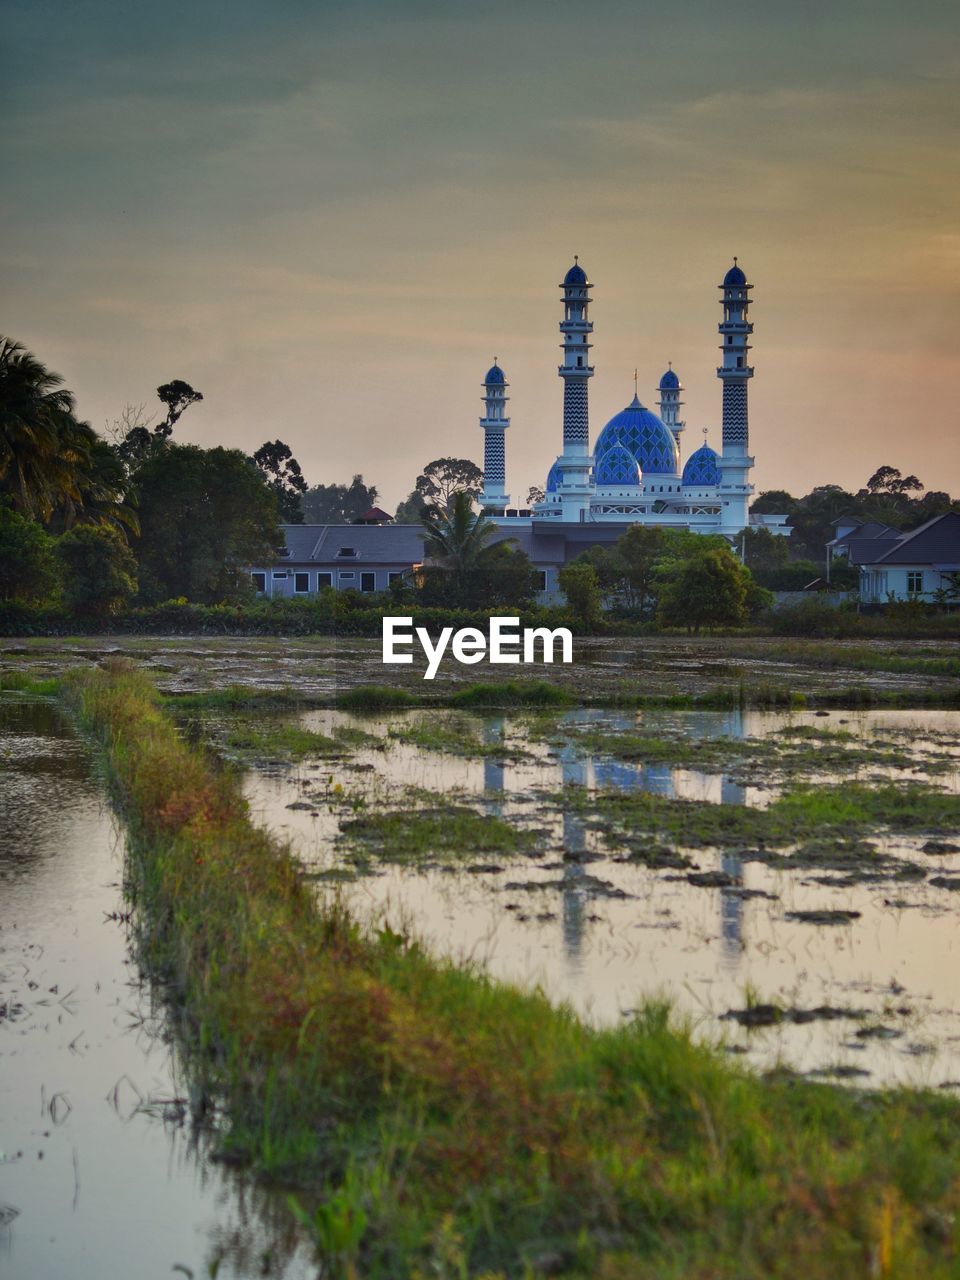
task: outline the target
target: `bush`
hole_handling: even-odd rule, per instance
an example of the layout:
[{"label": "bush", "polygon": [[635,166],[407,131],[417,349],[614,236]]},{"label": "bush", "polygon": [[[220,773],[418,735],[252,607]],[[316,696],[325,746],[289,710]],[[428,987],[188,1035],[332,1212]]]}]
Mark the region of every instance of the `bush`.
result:
[{"label": "bush", "polygon": [[134,555],[117,529],[104,526],[80,525],[58,538],[56,546],[56,553],[63,572],[65,602],[78,617],[103,622],[122,611],[137,592],[137,567]]},{"label": "bush", "polygon": [[58,588],[59,578],[54,552],[54,541],[36,522],[21,515],[5,504],[0,502],[0,600],[23,603],[38,602],[48,599]]}]

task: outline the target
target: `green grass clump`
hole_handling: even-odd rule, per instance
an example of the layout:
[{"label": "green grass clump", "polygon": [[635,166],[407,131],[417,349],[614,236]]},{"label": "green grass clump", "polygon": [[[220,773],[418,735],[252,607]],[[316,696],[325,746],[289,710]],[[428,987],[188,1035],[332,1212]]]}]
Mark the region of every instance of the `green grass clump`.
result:
[{"label": "green grass clump", "polygon": [[507,754],[518,754],[514,751],[509,752],[499,734],[493,742],[484,742],[483,737],[483,721],[477,717],[435,712],[428,715],[419,716],[409,721],[392,725],[388,731],[388,738],[430,751],[469,758],[491,756],[503,757]]},{"label": "green grass clump", "polygon": [[341,836],[349,843],[359,843],[385,861],[401,863],[421,862],[439,859],[468,858],[482,853],[507,855],[529,850],[535,841],[529,833],[521,832],[502,819],[480,813],[466,806],[448,803],[419,809],[365,814],[340,823]]},{"label": "green grass clump", "polygon": [[162,699],[175,711],[260,709],[290,707],[301,707],[311,701],[309,697],[291,688],[267,688],[237,684],[187,693],[169,693]]},{"label": "green grass clump", "polygon": [[794,1079],[747,1076],[671,1022],[667,1007],[650,1004],[622,1027],[597,1031],[541,997],[493,981],[475,968],[437,961],[401,932],[365,933],[336,902],[320,905],[292,855],[249,819],[236,782],[180,737],[141,676],[95,671],[71,678],[68,696],[104,747],[130,834],[127,880],[136,905],[141,955],[175,1003],[194,1094],[212,1093],[221,1106],[218,1139],[264,1173],[298,1187],[297,1213],[317,1244],[325,1276],[391,1277],[600,1277],[604,1280],[793,1280],[875,1275],[891,1280],[945,1280],[956,1275],[960,1109],[945,1095],[896,1091],[865,1096]]},{"label": "green grass clump", "polygon": [[521,681],[476,683],[453,694],[449,701],[452,706],[475,708],[531,707],[569,706],[573,699],[567,691],[544,680],[525,682]]},{"label": "green grass clump", "polygon": [[341,709],[356,712],[374,712],[408,707],[414,705],[414,698],[404,690],[386,686],[371,685],[357,687],[339,692],[336,699],[336,706]]},{"label": "green grass clump", "polygon": [[59,692],[61,685],[60,679],[54,678],[38,679],[19,672],[5,672],[0,675],[0,692],[16,692],[29,694],[37,696],[54,696]]},{"label": "green grass clump", "polygon": [[253,724],[233,725],[228,731],[225,740],[227,748],[248,755],[259,757],[280,757],[291,760],[299,760],[309,756],[332,757],[343,757],[346,753],[346,742],[318,732],[308,730],[297,724],[280,723],[275,725]]}]

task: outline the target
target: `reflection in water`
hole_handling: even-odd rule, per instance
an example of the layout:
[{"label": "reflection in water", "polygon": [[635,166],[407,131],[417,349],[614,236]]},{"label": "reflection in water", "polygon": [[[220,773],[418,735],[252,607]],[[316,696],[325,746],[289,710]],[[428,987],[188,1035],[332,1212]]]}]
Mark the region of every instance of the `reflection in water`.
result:
[{"label": "reflection in water", "polygon": [[0,1201],[19,1211],[9,1226],[0,1229],[0,1273],[17,1280],[70,1276],[72,1280],[101,1280],[105,1276],[168,1275],[178,1266],[196,1275],[304,1278],[316,1273],[295,1237],[283,1202],[208,1159],[207,1138],[185,1123],[187,1082],[179,1078],[167,1020],[135,968],[123,925],[109,916],[126,908],[121,892],[122,840],[95,780],[89,750],[62,720],[55,705],[39,700],[0,698],[0,1115]]},{"label": "reflection in water", "polygon": [[[666,797],[732,804],[768,804],[775,787],[735,782],[722,773],[637,765],[586,752],[572,742],[530,740],[523,715],[505,714],[476,725],[487,745],[505,741],[503,752],[481,760],[443,754],[393,739],[385,750],[361,750],[341,773],[344,788],[362,789],[368,806],[403,804],[406,787],[416,787],[471,803],[539,835],[539,855],[502,856],[503,871],[469,875],[454,868],[377,865],[345,893],[362,918],[400,918],[439,953],[483,960],[495,976],[543,988],[552,998],[566,1001],[592,1022],[610,1024],[648,995],[667,994],[710,1037],[725,1029],[761,1068],[782,1060],[801,1070],[841,1062],[871,1070],[870,1083],[937,1083],[960,1078],[960,1013],[953,974],[960,959],[953,895],[922,878],[885,887],[818,878],[704,847],[684,850],[704,872],[723,872],[746,893],[689,884],[684,870],[619,861],[599,830],[562,801],[564,788],[646,788]],[[312,870],[350,865],[344,846],[335,843],[342,810],[325,803],[314,779],[331,771],[307,761],[300,769],[249,773],[245,788],[258,819],[287,836]],[[572,727],[599,728],[686,738],[765,737],[798,727],[835,728],[809,712],[616,712],[580,709],[562,716]],[[891,982],[900,990],[897,1039],[859,1040],[850,1021],[782,1025],[767,1032],[740,1032],[715,1016],[742,1004],[747,985],[766,998],[810,1008],[825,1004],[870,1008],[878,1021],[889,1020]],[[960,760],[960,712],[845,712],[842,727],[855,745],[888,731],[926,757]],[[960,870],[948,857],[939,861],[919,852],[926,836],[918,834],[885,845],[890,854],[930,867],[932,876]],[[791,920],[792,912],[827,908],[861,913],[850,927],[820,927]],[[350,718],[331,711],[307,713],[303,725],[329,733]],[[381,736],[408,718],[404,712],[360,724]],[[960,772],[932,774],[936,783],[957,791]],[[286,807],[307,797],[317,797],[315,811]],[[453,713],[462,734],[462,713]]]}]

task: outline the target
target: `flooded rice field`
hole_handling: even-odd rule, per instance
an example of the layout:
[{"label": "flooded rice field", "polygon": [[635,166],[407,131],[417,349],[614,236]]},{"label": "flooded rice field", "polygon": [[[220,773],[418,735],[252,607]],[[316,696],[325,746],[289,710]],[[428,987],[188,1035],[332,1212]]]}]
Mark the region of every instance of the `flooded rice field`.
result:
[{"label": "flooded rice field", "polygon": [[758,1070],[783,1069],[870,1085],[898,1083],[960,1089],[960,994],[957,916],[960,905],[960,713],[953,711],[792,712],[576,711],[482,715],[435,709],[359,717],[328,709],[281,717],[204,716],[200,733],[245,768],[245,792],[257,819],[288,839],[320,894],[338,893],[368,921],[419,936],[434,952],[481,965],[499,978],[542,989],[598,1024],[627,1018],[642,1000],[664,996],[706,1036]]},{"label": "flooded rice field", "polygon": [[191,1122],[189,1088],[180,1076],[170,1037],[135,964],[121,885],[123,840],[93,771],[92,751],[70,729],[55,706],[42,700],[0,699],[0,1274],[20,1280],[99,1280],[108,1275],[312,1276],[291,1235],[286,1208],[207,1157],[207,1137]]},{"label": "flooded rice field", "polygon": [[[569,694],[576,703],[657,698],[746,697],[758,701],[793,697],[848,701],[904,699],[910,706],[936,699],[957,701],[960,666],[955,640],[786,640],[771,636],[737,637],[655,636],[626,638],[575,638],[572,665],[537,666],[533,674]],[[502,681],[511,669],[484,663],[468,666],[444,662],[441,679],[424,682],[422,654],[409,666],[383,667],[380,640],[351,637],[181,637],[125,636],[114,638],[29,639],[0,643],[0,679],[7,671],[26,672],[37,678],[59,675],[70,666],[84,667],[110,657],[126,657],[143,667],[166,693],[196,693],[233,685],[259,691],[294,690],[302,697],[332,704],[343,692],[367,684],[381,684],[388,670],[390,683],[420,700],[442,699],[456,685]]]}]

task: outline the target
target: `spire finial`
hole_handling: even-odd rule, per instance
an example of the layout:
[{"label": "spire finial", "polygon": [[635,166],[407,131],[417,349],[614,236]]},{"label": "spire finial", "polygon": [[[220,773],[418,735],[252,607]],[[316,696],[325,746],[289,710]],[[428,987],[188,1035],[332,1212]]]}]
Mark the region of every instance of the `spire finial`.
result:
[{"label": "spire finial", "polygon": [[635,397],[638,393],[638,370],[639,369],[635,368],[634,373]]},{"label": "spire finial", "polygon": [[575,254],[575,264],[579,262],[578,254]]},{"label": "spire finial", "polygon": [[735,266],[738,262],[738,258],[735,254],[733,259]]},{"label": "spire finial", "polygon": [[706,442],[706,438],[708,434],[709,428],[705,426],[702,430],[702,433],[704,437],[704,441]]},{"label": "spire finial", "polygon": [[494,359],[494,366],[497,366],[498,361],[498,357],[495,355],[493,359]]},{"label": "spire finial", "polygon": [[668,360],[668,369],[672,370],[672,360]]}]

